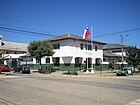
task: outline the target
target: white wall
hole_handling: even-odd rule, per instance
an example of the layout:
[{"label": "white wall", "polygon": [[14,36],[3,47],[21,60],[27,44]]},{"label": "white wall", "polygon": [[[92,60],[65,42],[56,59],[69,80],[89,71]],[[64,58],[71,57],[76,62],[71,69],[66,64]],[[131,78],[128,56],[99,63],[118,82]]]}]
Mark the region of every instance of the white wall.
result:
[{"label": "white wall", "polygon": [[19,58],[21,56],[27,55],[25,54],[27,53],[23,54],[4,54],[3,57],[10,58]]},{"label": "white wall", "polygon": [[[103,53],[102,46],[103,45],[94,43],[93,45],[93,49],[91,50],[84,50],[86,49],[81,50],[80,45],[82,43],[90,44],[91,43],[80,41],[74,40],[68,39],[70,40],[64,40],[58,41],[55,43],[60,43],[60,49],[54,50],[55,54],[54,53],[53,57],[60,57],[60,63],[64,63],[64,59],[61,58],[64,57],[62,58],[67,57],[69,58],[72,57],[71,62],[71,63],[75,63],[75,59],[76,57],[80,57],[83,58],[83,62],[82,60],[83,64],[87,57],[88,58],[93,58],[93,61],[91,62],[95,63],[95,59],[97,58],[101,58],[103,61]],[[44,57],[41,62],[43,63],[41,64],[45,64],[46,62],[46,57]],[[98,48],[96,52],[95,50],[95,44]],[[33,58],[33,63],[36,64],[36,60],[34,59]],[[52,61],[52,57],[49,58],[51,58],[50,61],[51,59],[50,63],[54,63]]]}]

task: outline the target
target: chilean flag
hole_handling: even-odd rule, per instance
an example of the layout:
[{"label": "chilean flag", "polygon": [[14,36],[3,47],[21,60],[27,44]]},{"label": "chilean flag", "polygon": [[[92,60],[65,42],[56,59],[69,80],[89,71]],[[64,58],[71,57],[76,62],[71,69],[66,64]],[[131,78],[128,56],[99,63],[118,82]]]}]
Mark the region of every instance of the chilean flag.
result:
[{"label": "chilean flag", "polygon": [[90,35],[90,31],[88,26],[86,26],[84,31],[83,38],[84,39],[85,39]]}]

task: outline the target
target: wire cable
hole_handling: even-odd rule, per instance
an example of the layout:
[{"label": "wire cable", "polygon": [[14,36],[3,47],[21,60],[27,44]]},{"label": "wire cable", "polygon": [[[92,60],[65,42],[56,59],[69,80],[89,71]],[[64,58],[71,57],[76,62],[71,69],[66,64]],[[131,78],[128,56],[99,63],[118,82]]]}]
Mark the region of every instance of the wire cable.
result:
[{"label": "wire cable", "polygon": [[91,37],[94,38],[101,37],[108,36],[116,34],[124,33],[125,32],[129,32],[133,31],[140,30],[140,26],[139,28],[132,29],[123,31],[116,32],[108,34],[96,35],[98,36]]},{"label": "wire cable", "polygon": [[[37,32],[28,30],[24,30],[19,28],[13,28],[4,26],[0,26],[0,29],[4,31],[6,30],[7,31],[12,32],[13,31],[17,33],[17,32],[24,33],[32,34],[33,35],[38,36],[42,35],[40,36],[58,36],[56,35],[49,34],[47,33]],[[115,35],[113,34],[118,34],[126,32],[137,31],[135,30],[140,30],[140,27],[136,28],[128,30],[116,32],[108,34],[96,35],[98,36],[91,37],[94,38],[101,37]]]},{"label": "wire cable", "polygon": [[0,29],[4,30],[13,31],[25,33],[32,34],[39,36],[39,35],[48,36],[57,36],[55,35],[44,33],[32,31],[19,29],[20,28],[16,29],[18,28],[13,28],[0,26]]}]

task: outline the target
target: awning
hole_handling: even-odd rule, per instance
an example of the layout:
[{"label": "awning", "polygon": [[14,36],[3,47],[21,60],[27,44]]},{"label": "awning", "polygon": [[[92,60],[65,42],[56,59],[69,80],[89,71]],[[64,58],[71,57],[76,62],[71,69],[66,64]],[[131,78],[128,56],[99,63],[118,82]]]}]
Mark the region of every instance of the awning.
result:
[{"label": "awning", "polygon": [[62,57],[64,63],[71,63],[73,57],[71,56],[64,56],[66,57]]}]

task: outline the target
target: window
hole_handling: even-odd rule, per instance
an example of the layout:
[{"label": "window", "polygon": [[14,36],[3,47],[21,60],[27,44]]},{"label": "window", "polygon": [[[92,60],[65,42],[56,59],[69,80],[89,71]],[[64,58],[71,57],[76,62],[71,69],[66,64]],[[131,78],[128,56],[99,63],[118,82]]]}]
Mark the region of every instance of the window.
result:
[{"label": "window", "polygon": [[97,51],[97,46],[95,44],[95,51]]},{"label": "window", "polygon": [[82,50],[84,49],[84,45],[82,44],[80,44],[81,51]]},{"label": "window", "polygon": [[106,60],[107,62],[106,58],[103,58],[104,63]]},{"label": "window", "polygon": [[86,44],[85,46],[86,50],[92,50],[92,45],[88,45]]},{"label": "window", "polygon": [[75,57],[75,67],[80,67],[82,63],[82,58],[81,57],[77,57],[76,59]]},{"label": "window", "polygon": [[40,63],[40,60],[36,58],[36,62],[37,64]]},{"label": "window", "polygon": [[46,58],[46,63],[50,63],[50,58]]},{"label": "window", "polygon": [[60,44],[59,43],[57,44],[53,44],[53,49],[60,49]]},{"label": "window", "polygon": [[88,50],[92,50],[92,45],[88,45]]},{"label": "window", "polygon": [[85,48],[87,51],[88,47],[87,44],[85,44]]},{"label": "window", "polygon": [[59,66],[60,64],[60,58],[58,57],[54,57],[53,60],[53,62],[55,66]]},{"label": "window", "polygon": [[75,58],[75,64],[79,64],[79,58]]},{"label": "window", "polygon": [[95,64],[99,66],[102,62],[102,59],[100,58],[96,58],[95,60]]}]

